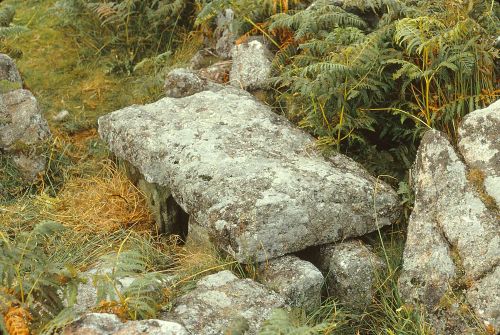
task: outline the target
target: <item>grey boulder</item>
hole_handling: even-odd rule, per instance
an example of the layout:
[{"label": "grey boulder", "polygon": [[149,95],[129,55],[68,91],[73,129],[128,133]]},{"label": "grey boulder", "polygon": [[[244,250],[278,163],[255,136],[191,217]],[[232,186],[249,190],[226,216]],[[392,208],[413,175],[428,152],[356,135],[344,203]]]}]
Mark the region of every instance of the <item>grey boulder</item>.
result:
[{"label": "grey boulder", "polygon": [[189,335],[185,328],[178,323],[154,319],[137,321],[122,322],[115,314],[99,313],[90,313],[81,317],[66,327],[62,332],[63,335],[138,335],[142,334],[155,335]]},{"label": "grey boulder", "polygon": [[321,293],[324,282],[324,278],[321,272],[311,263],[292,255],[287,255],[262,263],[258,267],[258,281],[270,289],[285,297],[287,303],[291,306],[298,307],[311,312],[320,306],[321,298]]},{"label": "grey boulder", "polygon": [[374,289],[378,275],[385,267],[385,263],[366,246],[360,241],[348,241],[336,244],[325,245],[320,248],[319,255],[319,268],[325,273],[328,295],[337,299],[344,304],[356,309],[364,309],[372,303],[374,295]]},{"label": "grey boulder", "polygon": [[0,89],[1,87],[0,93],[5,93],[12,90],[16,89],[20,89],[22,86],[22,80],[14,61],[6,54],[0,54],[0,84],[1,82]]},{"label": "grey boulder", "polygon": [[204,335],[217,335],[227,333],[231,334],[240,331],[241,335],[245,330],[247,335],[256,334],[262,322],[270,316],[273,309],[286,307],[284,298],[258,283],[248,279],[239,279],[228,270],[207,276],[198,281],[195,289],[177,300],[173,311],[165,317],[180,322],[191,334]]},{"label": "grey boulder", "polygon": [[326,160],[314,147],[314,139],[292,125],[284,118],[277,115],[246,92],[234,88],[224,89],[217,92],[204,91],[182,99],[165,98],[146,106],[131,106],[99,118],[99,133],[116,156],[127,161],[136,168],[148,183],[154,183],[168,189],[177,203],[190,217],[190,221],[205,228],[215,244],[232,255],[240,262],[261,262],[315,245],[330,243],[349,237],[363,235],[395,221],[399,216],[400,210],[397,195],[391,187],[373,177],[357,163],[341,154]]},{"label": "grey boulder", "polygon": [[271,62],[273,55],[263,43],[257,40],[253,40],[247,43],[243,43],[235,46],[232,51],[232,58],[233,62],[229,77],[230,84],[236,87],[248,90],[254,90],[268,87],[268,82],[271,72]]},{"label": "grey boulder", "polygon": [[[481,294],[489,295],[489,301],[497,301],[500,294],[497,285],[492,285],[488,275],[495,272],[500,261],[500,240],[498,216],[487,208],[474,187],[467,179],[467,167],[460,159],[444,134],[437,131],[428,131],[423,138],[418,152],[415,167],[415,205],[409,221],[407,242],[404,250],[403,267],[399,282],[400,291],[404,299],[409,303],[423,306],[431,313],[442,308],[442,301],[447,297],[456,295],[452,289],[461,283],[475,283],[489,290],[480,294],[469,292],[469,297],[476,297],[469,301],[481,319],[492,324],[498,329],[500,321],[500,304],[492,305],[487,308],[484,307],[485,300],[480,298]],[[441,324],[447,326],[444,319],[436,323],[437,327]],[[450,330],[440,329],[445,332]]]}]

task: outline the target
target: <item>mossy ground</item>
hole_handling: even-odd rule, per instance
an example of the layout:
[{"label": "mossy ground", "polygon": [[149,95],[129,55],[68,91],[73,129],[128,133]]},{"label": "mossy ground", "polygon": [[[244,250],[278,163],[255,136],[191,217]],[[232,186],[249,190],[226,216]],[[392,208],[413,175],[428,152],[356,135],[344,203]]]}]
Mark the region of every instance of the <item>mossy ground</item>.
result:
[{"label": "mossy ground", "polygon": [[[59,242],[49,246],[54,262],[68,263],[83,271],[92,266],[100,256],[115,250],[127,238],[127,247],[139,250],[147,257],[150,270],[176,273],[180,279],[175,285],[165,290],[165,308],[169,307],[172,298],[192,287],[195,280],[201,276],[226,268],[234,270],[243,276],[250,276],[253,272],[251,267],[245,269],[214,251],[203,247],[189,245],[180,247],[173,241],[157,235],[141,194],[124,176],[123,171],[110,155],[105,146],[98,138],[96,123],[98,117],[125,106],[150,102],[160,97],[162,90],[161,71],[143,70],[139,73],[128,74],[111,72],[116,55],[99,53],[100,46],[94,44],[92,39],[65,26],[63,20],[54,8],[57,0],[33,0],[27,1],[7,0],[1,3],[15,6],[17,10],[14,23],[28,27],[29,31],[15,37],[0,41],[0,51],[11,55],[16,61],[22,75],[25,87],[34,92],[49,123],[53,137],[45,152],[49,162],[45,175],[31,185],[25,186],[8,159],[0,155],[0,231],[14,237],[16,232],[28,230],[41,221],[49,219],[65,224],[69,229]],[[388,271],[380,276],[377,298],[370,309],[362,313],[350,311],[331,300],[326,301],[318,311],[307,316],[299,312],[293,321],[300,324],[327,322],[330,326],[325,334],[431,334],[429,327],[421,314],[402,303],[397,291],[397,275],[400,267],[404,238],[403,228],[394,227],[382,237],[375,233],[370,239],[389,264]],[[185,62],[199,46],[199,39],[187,36],[166,67]],[[53,121],[52,117],[64,109],[69,111],[69,117],[61,122]]]}]

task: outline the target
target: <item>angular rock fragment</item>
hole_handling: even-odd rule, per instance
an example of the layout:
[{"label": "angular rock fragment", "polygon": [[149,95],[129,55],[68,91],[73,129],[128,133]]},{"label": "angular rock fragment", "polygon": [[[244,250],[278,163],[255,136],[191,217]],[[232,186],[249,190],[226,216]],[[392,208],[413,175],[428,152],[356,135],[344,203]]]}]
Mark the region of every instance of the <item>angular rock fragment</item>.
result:
[{"label": "angular rock fragment", "polygon": [[237,37],[234,30],[234,11],[231,9],[226,9],[217,15],[216,26],[214,33],[216,40],[215,50],[218,56],[227,59],[231,57],[231,51],[234,46]]},{"label": "angular rock fragment", "polygon": [[22,88],[22,80],[14,61],[7,55],[3,54],[0,54],[0,94],[9,92],[10,91]]},{"label": "angular rock fragment", "polygon": [[223,86],[209,80],[200,76],[195,71],[183,68],[179,68],[171,71],[167,74],[164,86],[166,97],[178,98],[187,97],[200,92],[208,90],[215,92],[222,89]]},{"label": "angular rock fragment", "polygon": [[31,92],[23,89],[17,89],[0,95],[0,149],[8,153],[12,156],[14,162],[25,176],[27,180],[33,180],[38,173],[44,171],[46,159],[40,153],[41,146],[50,138],[50,132],[46,120],[44,119],[40,110],[36,99]]},{"label": "angular rock fragment", "polygon": [[397,196],[390,186],[374,178],[355,162],[342,155],[327,160],[314,149],[314,140],[245,92],[234,88],[224,88],[217,92],[204,91],[182,99],[165,98],[149,105],[128,107],[105,116],[99,119],[99,133],[114,153],[134,166],[147,181],[167,188],[175,201],[190,217],[191,221],[206,228],[213,242],[241,262],[260,262],[316,245],[334,242],[349,237],[363,235],[395,221],[400,214]]},{"label": "angular rock fragment", "polygon": [[[71,306],[76,312],[81,313],[88,312],[99,304],[97,293],[97,289],[93,282],[94,276],[110,274],[114,270],[111,268],[101,268],[97,267],[81,274],[81,277],[85,279],[85,282],[79,283],[77,290],[76,302]],[[135,277],[128,276],[126,277],[116,278],[115,283],[116,288],[121,292],[123,292],[133,284],[135,280],[140,279],[140,274]],[[173,281],[173,277],[163,276],[158,280],[158,284],[165,284]],[[120,300],[113,291],[107,299],[112,300]],[[68,307],[68,301],[64,299],[63,303]],[[146,289],[142,290],[146,292]]]},{"label": "angular rock fragment", "polygon": [[[467,179],[467,170],[444,135],[437,131],[428,131],[422,140],[415,165],[415,205],[409,221],[407,242],[405,247],[402,272],[399,281],[400,292],[407,302],[425,306],[431,313],[441,309],[443,299],[454,294],[454,288],[461,283],[482,282],[486,276],[496,268],[500,261],[500,231],[497,216],[485,206],[476,190]],[[471,299],[470,303],[474,309],[486,310],[479,299]],[[495,301],[500,294],[498,286],[485,293],[492,296],[491,301]],[[495,310],[498,318],[500,306],[488,306]],[[495,323],[490,316],[496,313],[488,312],[488,322]]]},{"label": "angular rock fragment", "polygon": [[185,328],[178,323],[154,319],[138,321],[131,321],[124,323],[114,314],[98,313],[91,313],[83,316],[65,328],[62,333],[64,335],[139,335],[143,334],[154,335],[189,335]]},{"label": "angular rock fragment", "polygon": [[360,241],[349,241],[337,244],[333,244],[322,246],[319,253],[319,267],[325,273],[328,295],[334,297],[350,307],[362,310],[372,303],[377,272],[380,272],[385,266],[384,262],[365,245]]},{"label": "angular rock fragment", "polygon": [[247,43],[240,44],[234,47],[232,51],[232,56],[233,62],[229,77],[230,84],[236,87],[249,90],[254,90],[268,87],[267,82],[270,76],[271,70],[271,63],[272,55],[271,53],[264,44],[257,40],[254,40]]},{"label": "angular rock fragment", "polygon": [[493,198],[497,205],[500,205],[500,99],[486,108],[472,112],[465,117],[459,128],[459,136],[458,147],[468,166],[473,174],[481,174],[480,178],[486,193]]},{"label": "angular rock fragment", "polygon": [[321,298],[321,292],[324,282],[324,278],[322,274],[312,263],[302,260],[296,256],[288,255],[265,262],[259,265],[258,272],[258,280],[264,285],[285,297],[287,304],[305,309],[307,311],[312,311],[320,306]]},{"label": "angular rock fragment", "polygon": [[269,317],[273,309],[286,307],[284,298],[261,285],[249,279],[239,279],[231,272],[226,270],[203,278],[197,284],[196,289],[181,297],[177,300],[172,313],[168,314],[167,318],[180,322],[191,334],[208,335],[218,335],[237,331],[232,327],[243,327],[247,329],[246,335],[256,334],[262,322]]}]

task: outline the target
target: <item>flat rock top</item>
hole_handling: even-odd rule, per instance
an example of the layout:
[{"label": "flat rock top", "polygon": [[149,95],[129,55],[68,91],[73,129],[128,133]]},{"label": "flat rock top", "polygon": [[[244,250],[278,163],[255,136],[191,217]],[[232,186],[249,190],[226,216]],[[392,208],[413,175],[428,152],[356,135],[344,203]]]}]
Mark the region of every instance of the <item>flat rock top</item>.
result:
[{"label": "flat rock top", "polygon": [[313,139],[243,91],[231,88],[216,92],[204,91],[185,98],[165,98],[147,106],[131,106],[99,118],[99,132],[115,154],[138,168],[147,180],[170,188],[175,199],[199,224],[209,228],[218,243],[241,261],[252,259],[260,261],[302,249],[308,246],[336,241],[348,236],[362,235],[398,218],[398,203],[396,194],[389,186],[375,179],[356,163],[343,155],[338,155],[328,161],[315,151]]}]

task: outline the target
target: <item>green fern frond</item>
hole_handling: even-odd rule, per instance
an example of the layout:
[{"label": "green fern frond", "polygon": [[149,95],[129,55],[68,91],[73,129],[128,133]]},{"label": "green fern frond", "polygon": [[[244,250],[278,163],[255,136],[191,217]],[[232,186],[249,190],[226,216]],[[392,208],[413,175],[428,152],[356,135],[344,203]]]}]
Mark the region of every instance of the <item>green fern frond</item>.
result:
[{"label": "green fern frond", "polygon": [[8,27],[12,21],[14,17],[15,13],[15,11],[14,7],[10,6],[2,6],[4,7],[0,9],[0,27]]}]

